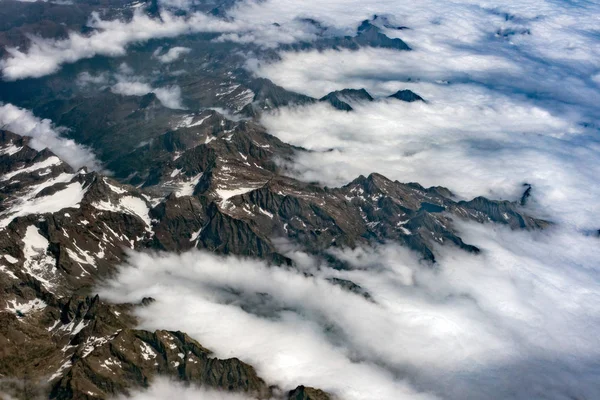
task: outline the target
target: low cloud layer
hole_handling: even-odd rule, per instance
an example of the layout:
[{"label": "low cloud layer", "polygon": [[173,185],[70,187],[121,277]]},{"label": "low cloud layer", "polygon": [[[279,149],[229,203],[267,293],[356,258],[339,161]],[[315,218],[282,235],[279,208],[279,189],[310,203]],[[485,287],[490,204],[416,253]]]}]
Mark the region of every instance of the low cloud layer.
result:
[{"label": "low cloud layer", "polygon": [[[269,267],[262,262],[195,252],[179,255],[131,254],[129,264],[100,292],[101,296],[117,302],[138,302],[145,296],[152,296],[158,301],[136,311],[143,329],[182,329],[222,357],[236,356],[256,366],[260,375],[287,390],[301,384],[320,387],[347,399],[481,399],[532,399],[594,398],[600,395],[599,334],[600,319],[597,240],[560,229],[544,232],[515,232],[498,226],[470,224],[460,226],[466,241],[484,249],[478,256],[447,248],[439,249],[440,261],[436,268],[420,264],[416,256],[394,245],[333,252],[355,268],[347,272],[330,269],[298,251],[287,254],[296,260],[299,270]],[[351,280],[370,293],[373,301],[343,290],[326,279],[332,277]]]},{"label": "low cloud layer", "polygon": [[[426,99],[427,103],[407,103],[391,100],[355,105],[352,113],[340,112],[322,104],[281,110],[263,117],[263,122],[278,138],[319,152],[299,155],[291,169],[301,179],[316,180],[328,185],[343,185],[358,175],[376,172],[404,182],[415,181],[427,186],[443,185],[465,199],[480,195],[514,200],[518,198],[524,182],[533,184],[537,203],[531,211],[557,222],[569,224],[585,231],[600,228],[599,186],[596,178],[599,164],[600,88],[597,79],[600,55],[594,19],[600,12],[598,4],[543,1],[497,4],[466,1],[446,2],[427,0],[418,4],[378,1],[361,8],[358,2],[330,1],[323,5],[270,1],[252,6],[241,4],[237,11],[256,9],[254,17],[258,23],[276,15],[282,20],[309,16],[334,27],[347,27],[373,14],[384,15],[388,21],[382,26],[387,35],[401,37],[414,51],[406,52],[368,48],[358,50],[283,52],[279,61],[248,60],[248,68],[286,88],[316,97],[345,88],[366,89],[374,96],[383,98],[401,89],[411,89]],[[402,26],[410,29],[392,29]]]},{"label": "low cloud layer", "polygon": [[513,97],[501,95],[491,90],[471,85],[422,84],[400,86],[414,89],[430,101],[409,103],[393,99],[354,105],[354,112],[338,111],[326,104],[284,109],[264,116],[263,121],[271,133],[283,140],[316,151],[311,153],[299,153],[292,168],[296,175],[305,180],[315,180],[334,186],[345,184],[359,175],[377,172],[402,182],[418,182],[425,186],[443,185],[465,199],[480,195],[513,200],[520,198],[523,183],[534,184],[534,197],[538,203],[537,211],[554,221],[572,224],[582,229],[599,229],[600,204],[595,200],[600,196],[600,187],[596,178],[600,172],[599,144],[589,132],[568,117],[555,115],[519,96]]},{"label": "low cloud layer", "polygon": [[77,169],[85,166],[92,170],[101,170],[101,163],[96,158],[92,151],[85,146],[78,144],[74,141],[60,136],[64,128],[55,127],[50,120],[37,118],[31,111],[17,107],[11,104],[0,104],[0,128],[11,131],[22,136],[31,136],[30,146],[36,150],[41,150],[48,148],[63,160],[74,168]]},{"label": "low cloud layer", "polygon": [[[508,2],[423,0],[419,2],[334,0],[324,2],[283,0],[243,1],[227,12],[227,20],[190,12],[186,18],[163,12],[161,21],[137,12],[131,22],[104,21],[95,15],[89,24],[98,30],[87,37],[73,32],[66,41],[34,39],[28,50],[8,49],[9,57],[0,63],[5,80],[51,75],[65,64],[97,55],[124,56],[128,44],[202,31],[223,32],[217,40],[271,46],[316,38],[319,30],[305,18],[313,18],[329,28],[329,34],[353,34],[361,21],[376,14],[386,16],[385,34],[405,40],[413,50],[409,52],[364,48],[357,51],[316,51],[281,53],[277,62],[250,59],[246,67],[288,89],[319,97],[339,88],[365,88],[378,99],[373,103],[353,104],[353,112],[341,112],[325,104],[285,108],[263,115],[262,123],[280,139],[315,151],[298,155],[289,170],[298,177],[336,186],[375,171],[401,181],[446,186],[463,199],[483,195],[493,198],[519,199],[525,182],[534,186],[526,211],[558,223],[542,233],[513,231],[493,225],[458,224],[464,241],[479,247],[483,253],[473,256],[448,247],[436,249],[437,266],[424,265],[408,250],[389,244],[373,248],[342,249],[331,253],[354,267],[351,271],[336,271],[298,250],[287,251],[298,269],[270,268],[264,262],[195,252],[180,255],[132,253],[116,277],[99,290],[101,296],[116,302],[137,302],[149,295],[158,301],[136,310],[142,328],[183,330],[222,357],[238,357],[256,366],[260,376],[288,391],[300,384],[319,387],[346,399],[591,399],[600,397],[600,256],[596,232],[600,227],[600,143],[597,138],[600,124],[600,54],[597,31],[598,4],[549,1]],[[0,120],[16,131],[53,145],[82,164],[95,158],[70,141],[64,142],[50,122],[37,120],[30,112],[7,105],[0,107]],[[155,94],[166,107],[182,107],[178,87],[155,88],[155,84],[125,70],[113,75],[79,75],[79,84],[105,86],[122,95]],[[148,391],[134,394],[141,399],[200,395],[195,391],[161,380]],[[332,277],[354,281],[372,295],[372,301],[331,284]],[[385,98],[399,89],[412,89],[428,101],[409,103]],[[154,56],[166,64],[187,53],[175,47]],[[174,8],[190,8],[190,0],[165,1]]]},{"label": "low cloud layer", "polygon": [[[548,1],[511,2],[499,6],[494,2],[463,0],[450,3],[437,0],[424,0],[417,4],[383,0],[369,2],[332,0],[326,2],[281,0],[258,1],[250,0],[241,1],[225,12],[226,19],[192,11],[193,1],[176,0],[160,2],[168,8],[161,11],[160,19],[147,16],[141,8],[135,10],[133,19],[126,22],[117,20],[107,21],[94,13],[88,25],[96,30],[89,37],[73,31],[66,40],[50,40],[33,37],[28,50],[13,48],[7,49],[9,57],[0,64],[5,79],[10,80],[42,76],[56,72],[63,64],[98,55],[114,57],[124,55],[128,45],[146,41],[153,38],[169,38],[197,32],[218,32],[223,34],[216,40],[256,44],[261,46],[274,47],[281,43],[314,40],[322,32],[308,20],[315,20],[328,29],[326,35],[352,35],[361,21],[377,15],[384,16],[389,23],[381,26],[389,36],[399,36],[410,44],[425,66],[436,57],[444,61],[436,64],[439,70],[460,66],[468,69],[484,59],[489,61],[500,60],[495,69],[501,69],[504,63],[500,59],[509,58],[519,65],[536,65],[545,69],[542,73],[561,76],[564,83],[581,87],[593,81],[598,72],[600,57],[595,33],[597,24],[596,16],[600,11],[598,4]],[[179,15],[180,9],[187,10],[186,16]],[[397,26],[411,29],[396,30]],[[574,93],[573,89],[567,88],[567,92]]]},{"label": "low cloud layer", "polygon": [[189,400],[248,400],[249,398],[245,396],[237,394],[207,389],[193,386],[184,386],[181,382],[177,382],[163,378],[159,378],[151,384],[149,388],[145,390],[132,391],[129,396],[118,396],[112,400],[162,400],[166,399]]},{"label": "low cloud layer", "polygon": [[[72,30],[67,39],[47,39],[31,35],[29,45],[25,50],[18,48],[6,48],[8,56],[0,61],[0,67],[4,80],[11,81],[27,78],[37,78],[55,73],[64,65],[99,55],[111,57],[125,56],[128,46],[134,43],[141,43],[158,38],[169,38],[201,32],[213,32],[224,33],[219,40],[225,41],[251,42],[263,46],[272,47],[282,43],[290,43],[302,39],[312,39],[316,37],[314,33],[302,31],[306,24],[293,22],[290,26],[277,28],[270,22],[264,22],[259,25],[253,25],[252,21],[245,18],[233,19],[222,19],[199,12],[189,12],[185,17],[166,10],[161,11],[160,18],[152,18],[146,14],[143,9],[139,8],[134,11],[133,17],[130,21],[112,20],[103,20],[98,13],[93,13],[87,25],[95,30],[87,36]],[[159,57],[160,62],[171,62],[186,52],[183,47],[176,47]],[[185,8],[192,5],[184,1],[171,4],[176,8]]]}]

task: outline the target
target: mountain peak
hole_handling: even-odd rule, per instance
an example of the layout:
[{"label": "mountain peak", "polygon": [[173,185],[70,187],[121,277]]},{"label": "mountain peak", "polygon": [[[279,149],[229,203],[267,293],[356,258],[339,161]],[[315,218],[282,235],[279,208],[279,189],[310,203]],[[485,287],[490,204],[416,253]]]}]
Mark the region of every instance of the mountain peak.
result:
[{"label": "mountain peak", "polygon": [[352,111],[353,109],[352,104],[360,102],[369,102],[374,100],[372,96],[363,88],[359,89],[351,89],[347,88],[340,90],[331,92],[318,100],[322,102],[328,102],[336,109],[344,111]]},{"label": "mountain peak", "polygon": [[406,89],[402,90],[400,90],[393,94],[387,97],[389,98],[393,98],[406,102],[425,101],[422,97],[410,90]]}]

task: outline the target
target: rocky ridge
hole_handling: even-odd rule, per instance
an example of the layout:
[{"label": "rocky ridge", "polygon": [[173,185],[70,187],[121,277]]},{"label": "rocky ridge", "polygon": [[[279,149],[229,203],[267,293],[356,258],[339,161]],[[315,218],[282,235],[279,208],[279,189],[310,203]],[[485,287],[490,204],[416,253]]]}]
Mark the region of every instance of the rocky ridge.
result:
[{"label": "rocky ridge", "polygon": [[[130,250],[156,249],[179,252],[193,248],[266,259],[274,265],[294,263],[277,245],[277,237],[296,243],[334,269],[352,268],[326,251],[333,247],[350,247],[394,241],[417,251],[426,262],[434,262],[437,245],[451,245],[476,254],[480,250],[464,242],[453,228],[454,218],[507,225],[514,229],[534,229],[546,227],[548,223],[525,215],[517,202],[493,201],[481,197],[468,201],[456,201],[448,189],[395,182],[377,174],[360,177],[340,188],[329,188],[288,178],[277,159],[290,158],[298,149],[279,141],[253,121],[232,121],[211,110],[188,118],[183,126],[169,133],[153,147],[140,151],[140,158],[150,154],[155,161],[139,188],[121,183],[97,172],[75,171],[48,150],[36,151],[28,146],[28,139],[5,131],[0,131],[0,191],[2,198],[0,241],[1,251],[0,268],[2,336],[1,376],[45,380],[51,398],[102,398],[148,384],[158,374],[220,389],[246,392],[263,399],[280,392],[258,377],[252,367],[236,359],[220,360],[181,332],[147,332],[134,329],[135,322],[128,312],[135,305],[110,305],[90,295],[90,289],[98,280],[111,275]],[[326,398],[327,394],[311,388],[297,388],[289,393],[290,398]],[[334,282],[357,295],[370,297],[351,281]]]}]

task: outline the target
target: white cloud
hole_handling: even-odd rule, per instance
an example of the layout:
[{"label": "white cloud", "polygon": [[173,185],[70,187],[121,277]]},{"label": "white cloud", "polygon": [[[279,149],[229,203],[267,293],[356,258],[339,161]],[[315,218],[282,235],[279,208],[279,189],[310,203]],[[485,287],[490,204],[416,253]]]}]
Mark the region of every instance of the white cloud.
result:
[{"label": "white cloud", "polygon": [[[459,225],[464,240],[484,250],[477,256],[440,248],[436,269],[421,265],[411,253],[391,245],[335,253],[357,267],[351,271],[335,271],[298,252],[289,254],[309,276],[294,270],[270,268],[261,262],[194,252],[181,255],[132,254],[129,264],[100,294],[115,301],[136,302],[149,295],[158,301],[137,311],[143,329],[183,329],[222,357],[236,356],[256,366],[264,378],[289,390],[300,383],[320,387],[349,399],[443,398],[448,399],[551,399],[599,397],[600,301],[598,238],[578,233],[600,228],[600,147],[596,138],[600,124],[597,31],[599,4],[549,1],[494,2],[487,0],[425,0],[417,2],[338,0],[323,2],[283,0],[243,1],[228,12],[228,21],[193,13],[188,19],[164,13],[162,23],[138,12],[131,22],[91,20],[98,31],[87,38],[74,33],[65,41],[34,40],[27,52],[11,48],[1,66],[6,80],[54,73],[63,64],[98,55],[122,56],[130,43],[200,31],[224,32],[217,40],[259,44],[267,47],[316,38],[315,29],[298,18],[315,18],[339,34],[352,34],[361,20],[383,14],[409,30],[386,29],[387,35],[403,38],[414,50],[408,53],[380,49],[290,53],[273,63],[250,61],[249,68],[285,87],[318,97],[336,89],[364,87],[376,96],[386,96],[399,89],[411,88],[429,101],[408,104],[393,100],[355,106],[353,113],[339,112],[323,104],[284,110],[263,116],[269,131],[285,141],[326,152],[299,155],[293,167],[298,176],[336,186],[374,170],[395,179],[448,187],[462,197],[485,196],[518,199],[523,181],[534,184],[533,201],[528,210],[560,223],[546,232],[515,232],[489,225]],[[158,88],[124,68],[112,91],[135,96],[154,92],[164,104],[180,105],[177,88]],[[376,303],[346,292],[325,279],[332,276],[354,281],[371,293]],[[191,2],[175,0],[171,6],[187,7]]]},{"label": "white cloud", "polygon": [[[101,296],[117,302],[136,302],[149,295],[158,301],[136,311],[143,329],[181,329],[223,357],[236,356],[256,366],[260,375],[286,390],[300,384],[316,386],[347,399],[463,398],[528,399],[596,398],[600,393],[597,380],[600,369],[597,365],[600,319],[597,239],[562,230],[546,232],[515,232],[495,225],[459,225],[467,241],[483,249],[482,255],[474,255],[447,248],[439,250],[439,264],[435,269],[422,264],[408,251],[389,244],[373,249],[338,250],[335,254],[356,267],[349,271],[337,271],[304,259],[301,271],[266,266],[263,262],[194,252],[178,255],[131,254],[129,263],[109,285],[100,291]],[[328,276],[352,280],[370,293],[375,303],[328,283]]]},{"label": "white cloud", "polygon": [[81,87],[85,87],[91,85],[98,85],[103,86],[108,83],[108,77],[107,73],[103,73],[96,75],[92,75],[88,72],[81,72],[77,77],[76,84]]},{"label": "white cloud", "polygon": [[410,79],[425,80],[432,82],[458,76],[483,79],[491,74],[519,74],[523,71],[518,64],[502,57],[491,55],[473,55],[466,51],[460,52],[447,51],[443,52],[431,52],[425,61],[422,54],[418,52],[402,52],[385,49],[364,48],[359,51],[341,50],[298,52],[283,52],[281,61],[273,63],[257,63],[255,59],[249,61],[248,66],[261,76],[266,77],[289,89],[316,97],[321,97],[332,91],[340,89],[367,87],[376,94],[388,93],[390,83],[397,85]]},{"label": "white cloud", "polygon": [[298,17],[311,17],[341,29],[352,27],[373,14],[388,14],[395,25],[410,27],[404,30],[386,29],[387,35],[402,37],[414,50],[409,52],[365,48],[358,51],[317,51],[282,53],[279,61],[267,63],[250,59],[247,66],[258,75],[268,78],[288,89],[318,97],[342,88],[365,88],[375,96],[386,96],[399,89],[412,89],[430,102],[406,104],[390,101],[356,107],[355,113],[341,113],[319,105],[267,115],[262,119],[272,133],[284,140],[313,149],[335,148],[333,152],[299,155],[294,168],[299,177],[332,185],[342,185],[360,173],[378,172],[401,181],[416,181],[425,185],[444,185],[465,198],[480,195],[516,199],[522,182],[533,183],[539,207],[551,219],[583,229],[596,229],[600,224],[599,187],[596,177],[599,172],[597,129],[600,124],[600,88],[597,83],[600,49],[597,45],[595,16],[600,12],[599,4],[545,1],[497,3],[465,0],[448,3],[436,0],[425,0],[417,4],[392,1],[376,1],[364,6],[359,1],[298,2],[284,1],[244,2],[231,14],[259,25],[269,20],[291,21]]},{"label": "white cloud", "polygon": [[[478,54],[507,50],[507,46],[541,57],[569,62],[574,60],[585,61],[588,66],[596,65],[600,55],[600,50],[593,45],[596,40],[593,34],[597,25],[596,17],[600,9],[597,3],[574,4],[569,2],[543,1],[508,1],[501,4],[487,0],[461,0],[450,2],[438,0],[424,0],[417,3],[400,2],[391,0],[379,0],[366,3],[359,0],[330,0],[326,2],[283,0],[272,0],[262,1],[249,0],[238,3],[228,14],[240,24],[259,27],[275,22],[285,26],[295,23],[298,18],[313,18],[350,35],[361,21],[376,15],[390,16],[396,26],[407,26],[409,30],[395,31],[391,28],[387,33],[394,36],[399,36],[417,51],[461,49]],[[479,52],[479,44],[488,47],[486,52]],[[531,34],[518,34],[528,29]]]},{"label": "white cloud", "polygon": [[180,87],[176,85],[175,85],[153,89],[153,90],[158,99],[165,107],[175,109],[184,109],[181,100],[181,91]]},{"label": "white cloud", "polygon": [[154,93],[163,106],[173,109],[183,109],[181,94],[181,89],[178,85],[173,85],[165,87],[154,88],[141,77],[133,75],[133,70],[126,64],[122,64],[120,67],[121,74],[115,74],[116,83],[110,88],[113,93],[129,96],[142,96],[150,93]]},{"label": "white cloud", "polygon": [[169,49],[164,54],[160,54],[162,48],[157,49],[154,53],[153,56],[157,58],[161,63],[169,63],[173,62],[177,60],[182,56],[188,54],[191,50],[190,48],[177,46]]},{"label": "white cloud", "polygon": [[600,187],[596,178],[600,172],[599,146],[587,131],[566,116],[555,115],[523,98],[505,96],[473,85],[450,85],[416,84],[404,86],[415,90],[430,101],[409,103],[393,100],[386,100],[355,106],[351,113],[334,110],[325,104],[281,110],[263,117],[263,122],[272,133],[284,141],[318,151],[311,153],[299,153],[292,168],[301,179],[320,181],[333,186],[344,184],[361,174],[376,172],[403,182],[418,182],[425,186],[443,185],[465,199],[485,195],[495,198],[519,199],[524,181],[534,185],[534,197],[538,202],[538,212],[557,222],[572,224],[582,229],[597,229],[600,225],[600,204],[596,200],[600,195]]},{"label": "white cloud", "polygon": [[152,92],[152,87],[148,84],[140,82],[119,82],[110,89],[115,93],[120,94],[128,96],[142,96]]},{"label": "white cloud", "polygon": [[281,43],[292,43],[300,40],[309,41],[317,38],[317,29],[301,18],[313,18],[328,27],[328,34],[351,35],[362,20],[370,18],[375,14],[386,16],[398,26],[409,26],[409,30],[386,29],[389,36],[399,36],[410,44],[426,67],[437,57],[444,60],[436,65],[441,69],[449,65],[465,62],[471,64],[505,58],[496,68],[501,67],[508,59],[514,64],[535,64],[538,68],[527,72],[539,75],[568,71],[584,75],[587,80],[597,71],[600,53],[595,44],[596,15],[600,12],[596,3],[576,4],[552,1],[505,2],[502,6],[490,1],[464,0],[450,3],[438,0],[424,0],[416,4],[385,0],[371,2],[332,0],[325,2],[281,0],[265,1],[246,0],[238,3],[226,13],[227,19],[221,19],[197,12],[189,12],[194,2],[177,0],[163,2],[169,9],[188,9],[187,17],[178,16],[168,11],[162,11],[160,20],[148,17],[141,9],[137,9],[131,21],[104,21],[95,13],[88,25],[98,30],[89,36],[72,32],[67,40],[49,40],[33,37],[29,50],[7,49],[9,57],[1,62],[4,79],[11,80],[47,75],[58,70],[61,65],[97,55],[118,56],[125,54],[127,45],[155,38],[164,38],[199,32],[221,32],[220,41],[235,41],[273,47]]},{"label": "white cloud", "polygon": [[185,386],[179,382],[175,382],[165,378],[158,378],[152,383],[148,389],[134,391],[128,396],[120,396],[115,398],[115,400],[123,400],[127,399],[136,400],[163,400],[169,398],[181,400],[195,400],[199,399],[206,400],[246,400],[251,398],[240,394],[225,392],[192,386]]},{"label": "white cloud", "polygon": [[108,21],[102,20],[98,14],[93,14],[89,25],[97,30],[88,37],[75,32],[70,33],[68,39],[60,40],[45,39],[38,37],[31,37],[30,47],[24,52],[16,48],[6,48],[9,57],[0,61],[0,65],[5,80],[15,80],[31,77],[39,77],[56,72],[64,64],[99,55],[114,57],[126,54],[126,48],[130,43],[143,42],[153,38],[167,38],[189,33],[207,31],[227,31],[233,29],[230,23],[213,18],[201,13],[194,13],[190,18],[178,17],[166,12],[161,13],[161,20],[149,18],[142,10],[136,9],[132,20],[128,22],[117,20]]},{"label": "white cloud", "polygon": [[42,150],[47,147],[64,161],[76,169],[85,166],[93,170],[97,170],[101,169],[100,163],[90,149],[85,146],[78,144],[73,140],[64,138],[59,134],[65,129],[55,127],[50,120],[37,118],[31,111],[17,107],[11,104],[0,104],[0,128],[8,130],[20,135],[33,137],[29,145],[36,150]]}]

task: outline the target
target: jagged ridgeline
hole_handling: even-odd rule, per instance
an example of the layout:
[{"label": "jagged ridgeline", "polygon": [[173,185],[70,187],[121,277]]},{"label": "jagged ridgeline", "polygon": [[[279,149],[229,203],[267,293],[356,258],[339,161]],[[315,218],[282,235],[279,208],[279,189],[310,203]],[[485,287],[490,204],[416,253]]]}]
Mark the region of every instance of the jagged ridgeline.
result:
[{"label": "jagged ridgeline", "polygon": [[[28,139],[5,131],[0,132],[2,210],[0,224],[2,301],[8,305],[7,312],[1,312],[3,349],[0,371],[4,376],[47,379],[52,398],[84,398],[88,392],[101,397],[127,391],[136,386],[144,386],[157,374],[174,376],[184,380],[223,389],[250,392],[263,399],[274,391],[247,365],[236,359],[220,360],[210,356],[210,352],[181,332],[149,332],[136,330],[128,305],[108,305],[97,297],[85,297],[94,283],[107,276],[126,258],[125,249],[155,249],[178,252],[194,248],[266,259],[275,267],[281,264],[293,265],[292,260],[278,250],[272,239],[282,236],[298,244],[336,269],[352,268],[325,251],[332,247],[351,247],[394,241],[419,252],[424,260],[435,262],[435,245],[452,245],[470,252],[480,251],[463,241],[453,227],[454,218],[504,224],[516,229],[543,228],[548,223],[525,215],[517,203],[480,198],[457,202],[446,188],[424,188],[415,183],[393,182],[378,174],[358,178],[341,188],[326,188],[285,177],[273,159],[289,157],[297,150],[271,136],[252,121],[231,122],[212,111],[190,118],[188,125],[168,133],[152,151],[155,162],[140,189],[94,172],[75,171],[48,150],[36,151],[27,146]],[[324,393],[308,388],[297,388],[291,398],[327,398]],[[366,297],[351,281],[335,280],[334,284]],[[176,137],[189,142],[184,146],[171,146]]]},{"label": "jagged ridgeline", "polygon": [[[282,237],[334,269],[353,268],[327,251],[333,248],[351,248],[394,242],[413,250],[423,259],[423,269],[435,264],[437,246],[452,246],[476,254],[480,249],[462,240],[453,223],[458,219],[506,225],[514,229],[542,229],[549,223],[529,216],[522,210],[532,190],[527,186],[521,203],[480,198],[459,202],[447,188],[392,181],[377,173],[358,177],[343,187],[329,188],[291,178],[285,167],[302,149],[285,143],[268,133],[259,122],[260,114],[284,106],[300,106],[323,102],[338,110],[352,112],[357,105],[379,101],[427,101],[419,95],[406,89],[385,98],[376,98],[361,88],[335,91],[319,99],[288,91],[243,69],[243,51],[253,50],[264,60],[276,58],[280,50],[292,51],[380,47],[398,51],[411,51],[401,39],[385,36],[381,27],[403,30],[378,16],[361,24],[353,36],[336,36],[316,20],[304,19],[319,35],[317,41],[288,44],[272,50],[215,41],[216,34],[202,34],[138,44],[120,59],[97,57],[67,65],[52,76],[13,82],[0,82],[1,101],[36,110],[36,114],[70,129],[63,134],[93,149],[110,173],[75,170],[49,150],[34,150],[29,138],[0,129],[0,304],[5,305],[0,314],[0,389],[16,398],[86,399],[111,397],[149,386],[154,377],[161,375],[225,391],[242,392],[259,399],[275,398],[324,400],[332,397],[319,389],[300,386],[286,393],[260,377],[253,367],[235,358],[220,359],[183,332],[137,330],[132,311],[153,301],[149,297],[140,304],[111,305],[93,294],[93,287],[112,274],[127,258],[127,250],[182,252],[193,249],[263,259],[274,268],[283,265],[294,267],[294,262],[275,242]],[[66,11],[61,4],[38,2],[29,4],[8,1],[0,7],[0,19],[9,21],[0,33],[0,45],[28,47],[28,33],[59,38],[71,31],[86,32],[85,22],[92,10],[106,10],[105,18],[131,18],[131,7],[119,1],[77,2]],[[170,107],[154,92],[139,96],[123,96],[109,89],[124,62],[141,75],[159,74],[158,85],[180,85],[185,108]],[[159,46],[175,44],[192,49],[184,65],[162,66],[151,57]],[[352,281],[334,278],[329,281],[356,295],[370,299],[370,295]],[[215,8],[201,1],[197,9],[221,17],[232,1]],[[158,2],[148,1],[146,11],[159,19]],[[179,66],[195,73],[176,74]]]}]

